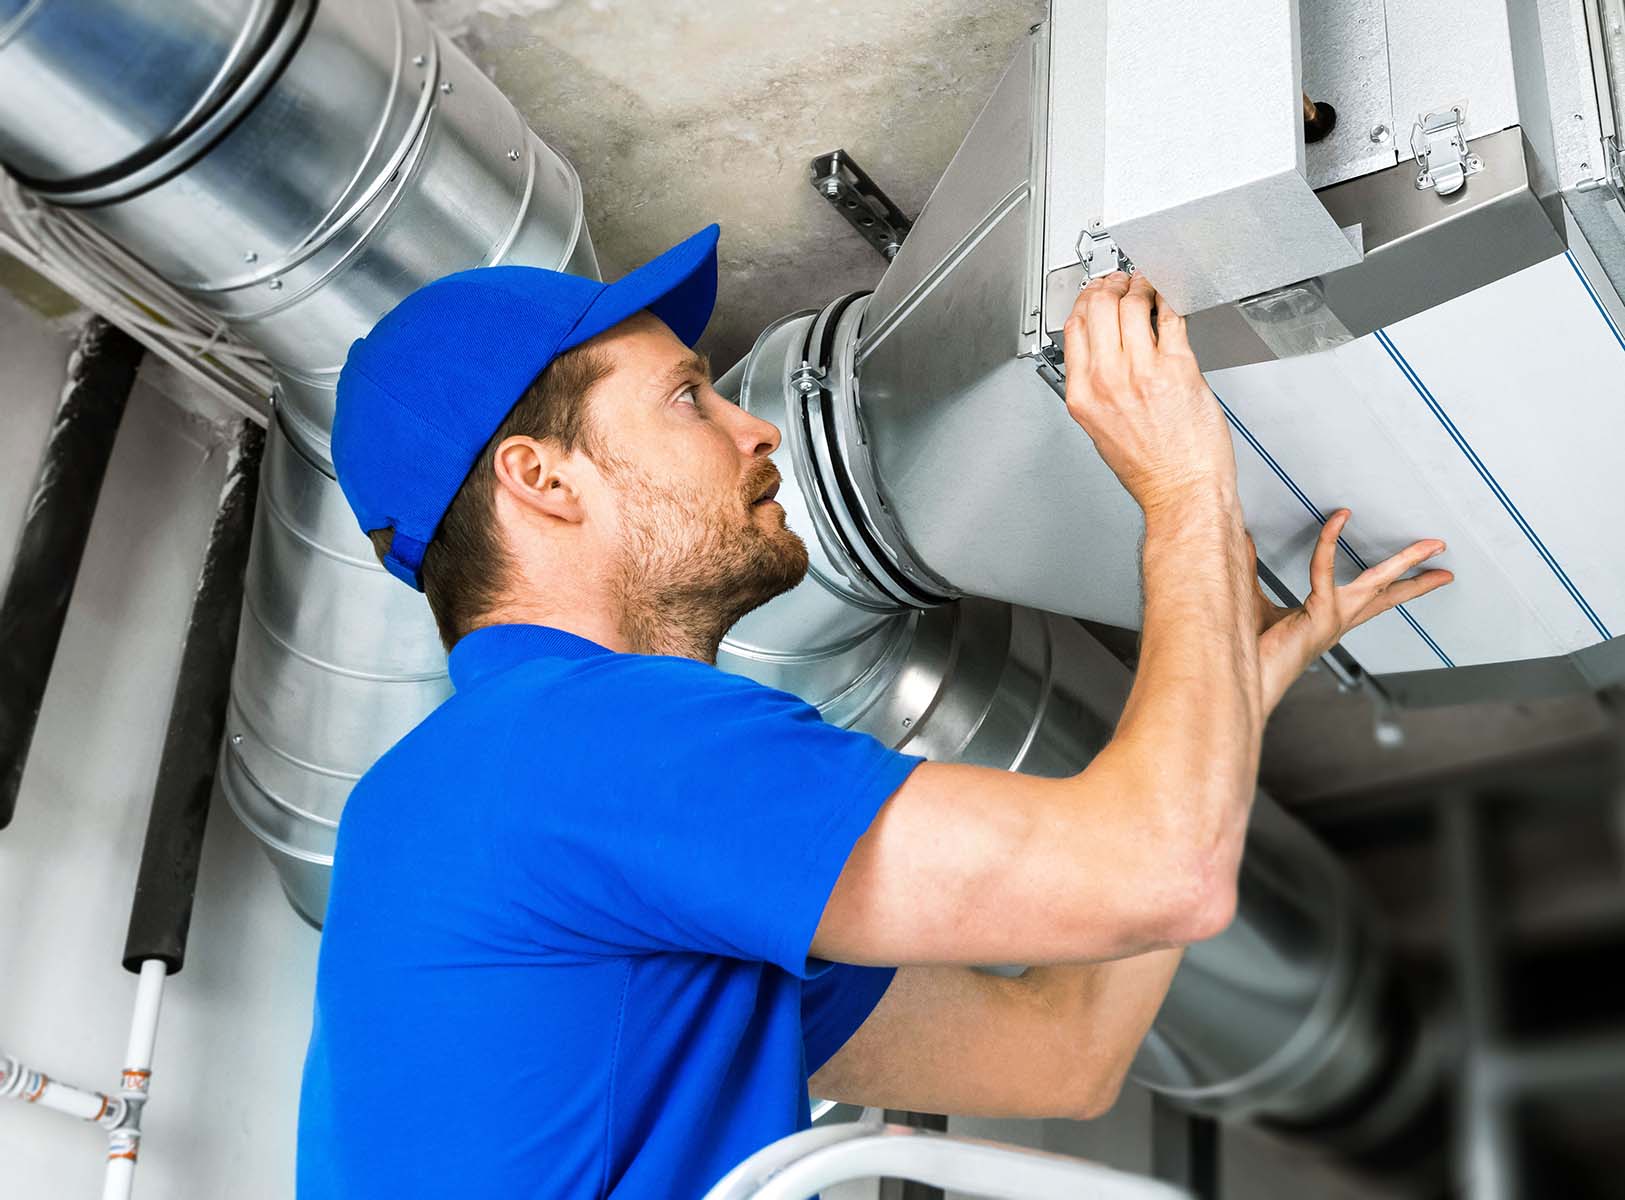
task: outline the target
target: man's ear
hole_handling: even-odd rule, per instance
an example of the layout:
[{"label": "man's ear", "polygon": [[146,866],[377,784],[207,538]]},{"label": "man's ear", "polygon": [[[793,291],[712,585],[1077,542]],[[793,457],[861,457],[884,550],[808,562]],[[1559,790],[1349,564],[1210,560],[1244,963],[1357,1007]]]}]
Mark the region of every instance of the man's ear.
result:
[{"label": "man's ear", "polygon": [[578,478],[582,465],[580,455],[565,452],[556,442],[520,435],[505,438],[495,449],[493,463],[498,487],[526,510],[552,519],[574,524],[584,520],[585,512]]}]

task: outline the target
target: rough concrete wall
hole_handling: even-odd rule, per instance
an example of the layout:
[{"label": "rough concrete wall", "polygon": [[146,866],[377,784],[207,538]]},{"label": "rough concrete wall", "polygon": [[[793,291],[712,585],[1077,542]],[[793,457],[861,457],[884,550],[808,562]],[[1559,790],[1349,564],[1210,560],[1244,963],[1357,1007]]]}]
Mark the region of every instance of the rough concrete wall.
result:
[{"label": "rough concrete wall", "polygon": [[949,0],[937,3],[873,0],[861,5],[826,0],[426,0],[423,9],[461,44],[518,106],[536,131],[571,160],[584,180],[587,213],[603,272],[613,278],[714,219],[722,224],[721,298],[704,344],[721,370],[747,351],[764,323],[787,312],[820,304],[846,291],[874,288],[886,264],[808,186],[807,161],[831,149],[846,148],[909,215],[917,214],[1029,27],[1046,14],[1046,0]]}]

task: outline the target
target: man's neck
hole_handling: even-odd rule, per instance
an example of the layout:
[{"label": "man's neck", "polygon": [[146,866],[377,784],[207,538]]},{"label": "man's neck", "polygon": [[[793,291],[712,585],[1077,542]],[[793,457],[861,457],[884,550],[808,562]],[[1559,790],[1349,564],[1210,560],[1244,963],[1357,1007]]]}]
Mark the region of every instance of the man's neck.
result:
[{"label": "man's neck", "polygon": [[721,635],[697,634],[670,620],[652,619],[642,615],[630,620],[614,606],[607,603],[590,608],[566,609],[514,600],[496,606],[482,624],[533,624],[559,629],[618,652],[685,657],[708,663],[715,662]]}]

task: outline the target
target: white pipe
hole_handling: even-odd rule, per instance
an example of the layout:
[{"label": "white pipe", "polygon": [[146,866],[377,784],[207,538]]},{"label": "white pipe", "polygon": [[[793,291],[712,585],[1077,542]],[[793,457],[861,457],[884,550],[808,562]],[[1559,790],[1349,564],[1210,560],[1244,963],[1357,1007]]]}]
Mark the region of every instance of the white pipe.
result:
[{"label": "white pipe", "polygon": [[57,1081],[9,1056],[0,1054],[0,1097],[13,1097],[84,1120],[99,1123],[110,1129],[122,1121],[126,1111],[125,1101]]},{"label": "white pipe", "polygon": [[129,1124],[109,1134],[107,1169],[104,1181],[103,1200],[130,1200],[141,1135],[139,1126],[142,1108],[147,1098],[151,1067],[167,967],[160,959],[149,959],[142,962],[122,1077],[122,1095],[130,1109]]}]

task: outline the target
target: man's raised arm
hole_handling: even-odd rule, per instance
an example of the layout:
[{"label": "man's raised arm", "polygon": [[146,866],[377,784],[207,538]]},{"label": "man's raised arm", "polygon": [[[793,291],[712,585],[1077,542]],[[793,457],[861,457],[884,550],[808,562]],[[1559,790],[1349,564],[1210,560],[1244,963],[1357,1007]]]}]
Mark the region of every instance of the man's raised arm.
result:
[{"label": "man's raised arm", "polygon": [[1115,958],[1210,937],[1226,927],[1234,911],[1237,870],[1255,782],[1263,721],[1289,680],[1355,625],[1450,578],[1443,571],[1394,582],[1443,544],[1419,542],[1342,589],[1331,582],[1330,560],[1341,515],[1318,551],[1314,597],[1289,621],[1259,612],[1254,560],[1238,502],[1233,449],[1221,410],[1197,367],[1181,317],[1162,307],[1147,281],[1118,274],[1093,282],[1083,291],[1065,328],[1068,408],[1145,514],[1143,639],[1136,681],[1113,738],[1081,775],[1053,781],[964,765],[924,764],[898,789],[857,844],[832,894],[811,947],[820,958],[859,963],[1079,962]]}]

